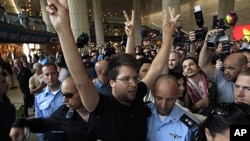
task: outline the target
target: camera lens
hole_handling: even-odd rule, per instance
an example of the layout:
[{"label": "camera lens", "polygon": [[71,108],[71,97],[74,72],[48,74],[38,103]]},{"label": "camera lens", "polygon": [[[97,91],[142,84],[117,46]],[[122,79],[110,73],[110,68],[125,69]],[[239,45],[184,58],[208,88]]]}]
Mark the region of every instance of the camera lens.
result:
[{"label": "camera lens", "polygon": [[207,46],[210,48],[215,48],[217,44],[218,38],[218,33],[215,33],[211,35],[208,39]]}]

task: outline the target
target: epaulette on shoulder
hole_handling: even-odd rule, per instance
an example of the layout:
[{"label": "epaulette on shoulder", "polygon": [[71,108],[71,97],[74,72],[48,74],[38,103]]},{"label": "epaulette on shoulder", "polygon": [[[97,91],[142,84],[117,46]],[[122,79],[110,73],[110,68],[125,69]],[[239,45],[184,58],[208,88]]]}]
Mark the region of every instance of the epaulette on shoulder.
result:
[{"label": "epaulette on shoulder", "polygon": [[192,127],[197,126],[197,123],[190,117],[186,114],[184,114],[180,117],[180,121],[184,123],[189,129],[194,128]]}]

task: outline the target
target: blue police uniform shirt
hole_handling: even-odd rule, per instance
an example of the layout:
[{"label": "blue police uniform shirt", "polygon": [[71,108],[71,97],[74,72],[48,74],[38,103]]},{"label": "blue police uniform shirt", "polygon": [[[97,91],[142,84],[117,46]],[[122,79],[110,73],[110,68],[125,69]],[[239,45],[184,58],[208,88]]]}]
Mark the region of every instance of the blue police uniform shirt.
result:
[{"label": "blue police uniform shirt", "polygon": [[[50,91],[48,86],[46,86],[42,91],[38,92],[38,94],[35,98],[35,103],[34,101],[35,109],[35,117],[38,118],[46,118],[48,117],[55,111],[63,104],[63,96],[61,92],[61,85],[55,95]],[[44,137],[46,136],[42,133],[37,133],[37,135],[40,141],[45,141]],[[61,131],[60,131],[57,133],[61,133]]]},{"label": "blue police uniform shirt", "polygon": [[35,98],[35,116],[36,118],[43,117],[48,117],[63,104],[63,96],[61,92],[61,88],[59,88],[56,94],[53,94],[49,89],[47,85],[42,91],[38,93],[38,94]]},{"label": "blue police uniform shirt", "polygon": [[178,141],[191,141],[193,137],[194,132],[192,132],[199,128],[196,125],[196,124],[189,120],[188,124],[192,124],[192,126],[187,126],[183,121],[179,120],[186,114],[185,111],[176,105],[173,108],[169,115],[162,121],[161,120],[159,117],[155,104],[151,103],[148,106],[153,114],[148,118],[148,126],[147,141]]},{"label": "blue police uniform shirt", "polygon": [[47,57],[43,57],[39,59],[38,62],[39,63],[42,65],[44,65],[48,63],[51,63],[51,60]]},{"label": "blue police uniform shirt", "polygon": [[97,77],[95,80],[95,84],[94,84],[96,89],[98,92],[99,93],[107,96],[111,96],[111,91],[112,93],[111,88],[109,85],[104,85]]}]

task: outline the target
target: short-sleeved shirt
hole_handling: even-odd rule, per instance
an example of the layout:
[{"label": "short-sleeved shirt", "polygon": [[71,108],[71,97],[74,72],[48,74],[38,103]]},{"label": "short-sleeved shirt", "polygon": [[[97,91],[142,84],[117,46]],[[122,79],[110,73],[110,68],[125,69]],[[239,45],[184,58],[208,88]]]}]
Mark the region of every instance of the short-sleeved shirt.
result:
[{"label": "short-sleeved shirt", "polygon": [[[189,141],[193,140],[194,137],[199,128],[198,124],[196,123],[194,117],[193,120],[184,110],[179,107],[180,106],[175,105],[169,115],[162,121],[160,119],[158,115],[157,110],[155,104],[151,103],[150,103],[148,107],[150,108],[152,113],[150,117],[148,119],[148,128],[147,141],[178,141]],[[182,121],[181,120],[181,116],[182,118],[185,113],[186,117],[190,117],[191,118],[187,118],[188,120],[192,119],[192,126],[188,126]]]},{"label": "short-sleeved shirt", "polygon": [[[35,103],[34,101],[35,109],[35,117],[38,118],[46,118],[48,117],[55,111],[63,104],[63,97],[61,93],[61,88],[59,88],[58,92],[55,94],[54,94],[50,91],[48,86],[46,86],[42,91],[38,93],[38,94],[35,98]],[[44,134],[39,134],[41,133],[37,134],[40,140],[44,140]]]},{"label": "short-sleeved shirt", "polygon": [[37,118],[41,117],[46,118],[48,117],[63,104],[63,95],[61,93],[61,88],[59,88],[58,92],[55,94],[53,94],[49,89],[47,85],[35,98],[35,117]]},{"label": "short-sleeved shirt", "polygon": [[100,95],[100,99],[98,104],[95,110],[91,114],[89,121],[89,129],[91,136],[97,139],[109,141],[146,141],[147,125],[147,119],[150,115],[150,111],[144,103],[143,100],[144,95],[147,93],[147,87],[144,82],[139,82],[138,86],[136,99],[132,102],[130,106],[127,106],[120,103],[112,96],[108,96]]},{"label": "short-sleeved shirt", "polygon": [[217,103],[222,103],[227,102],[229,103],[234,102],[235,98],[234,100],[234,84],[235,86],[234,82],[227,80],[227,79],[222,71],[215,69],[212,75],[210,76],[208,76],[211,81],[217,84]]}]

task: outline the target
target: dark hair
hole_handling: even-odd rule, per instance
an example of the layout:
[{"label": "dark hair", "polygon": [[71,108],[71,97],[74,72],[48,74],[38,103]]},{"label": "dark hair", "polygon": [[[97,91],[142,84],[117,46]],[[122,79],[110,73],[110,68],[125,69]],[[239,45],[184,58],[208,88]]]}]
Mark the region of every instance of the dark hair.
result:
[{"label": "dark hair", "polygon": [[[189,57],[184,58],[182,62],[181,63],[182,71],[183,69],[182,65],[183,63],[183,62],[189,59],[193,60],[198,67],[199,67],[198,60],[196,58],[192,57],[189,56]],[[206,76],[202,70],[201,68],[199,72],[205,75]]]},{"label": "dark hair", "polygon": [[56,60],[56,65],[60,67],[67,68],[67,67],[64,57],[63,52],[58,52],[58,56]]},{"label": "dark hair", "polygon": [[189,56],[189,57],[184,58],[182,62],[180,63],[183,64],[183,62],[189,59],[193,60],[198,67],[198,60],[196,58],[192,57]]},{"label": "dark hair", "polygon": [[186,49],[182,48],[178,48],[177,50],[178,52],[181,51],[185,52],[185,58],[187,53]]},{"label": "dark hair", "polygon": [[36,60],[39,60],[39,57],[36,53],[35,55],[34,53],[33,58],[36,58]]},{"label": "dark hair", "polygon": [[146,58],[141,58],[137,60],[139,65],[139,68],[141,68],[141,66],[145,63],[150,63],[151,65],[152,61],[150,59]]},{"label": "dark hair", "polygon": [[122,66],[128,66],[135,69],[138,73],[139,67],[138,63],[135,57],[131,54],[121,53],[120,53],[113,55],[108,61],[108,66],[106,70],[105,75],[108,80],[115,80],[119,73],[118,69]]},{"label": "dark hair", "polygon": [[47,63],[43,65],[42,68],[47,67],[53,66],[55,69],[56,70],[57,70],[57,66],[53,63]]},{"label": "dark hair", "polygon": [[179,97],[179,100],[184,101],[184,97],[186,93],[187,89],[186,91],[187,78],[182,74],[184,73],[180,72],[170,71],[169,74],[170,75],[174,76],[177,80],[177,83],[179,79],[183,78],[184,82],[184,85],[185,89],[182,97]]},{"label": "dark hair", "polygon": [[246,104],[242,103],[221,103],[223,104],[216,105],[211,111],[208,115],[206,120],[204,124],[204,127],[209,129],[210,132],[213,138],[215,135],[219,133],[223,133],[225,130],[230,129],[230,125],[250,125],[250,116],[249,112],[250,110],[250,106]]}]

